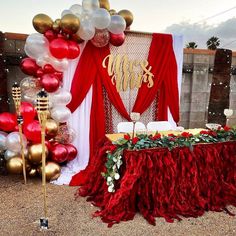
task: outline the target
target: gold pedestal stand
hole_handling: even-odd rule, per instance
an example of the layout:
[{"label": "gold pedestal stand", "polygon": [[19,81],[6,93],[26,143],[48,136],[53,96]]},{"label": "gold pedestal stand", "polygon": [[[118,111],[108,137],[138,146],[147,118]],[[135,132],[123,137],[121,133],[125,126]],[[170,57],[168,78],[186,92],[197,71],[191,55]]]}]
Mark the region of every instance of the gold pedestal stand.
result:
[{"label": "gold pedestal stand", "polygon": [[40,228],[44,229],[48,229],[47,209],[46,182],[46,175],[45,171],[46,161],[46,157],[45,138],[46,123],[48,111],[48,97],[47,93],[43,90],[37,94],[37,103],[36,107],[38,115],[38,117],[41,127],[41,133],[42,153],[42,182],[43,196],[44,202],[43,200],[44,206],[44,217],[40,219]]}]

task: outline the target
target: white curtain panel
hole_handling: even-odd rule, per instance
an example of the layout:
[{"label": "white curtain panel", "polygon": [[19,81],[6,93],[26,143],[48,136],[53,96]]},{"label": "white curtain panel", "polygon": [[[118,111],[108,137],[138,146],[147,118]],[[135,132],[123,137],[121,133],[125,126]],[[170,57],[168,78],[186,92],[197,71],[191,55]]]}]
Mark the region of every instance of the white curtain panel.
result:
[{"label": "white curtain panel", "polygon": [[[73,175],[84,169],[87,165],[89,160],[89,141],[90,119],[90,115],[92,99],[92,85],[85,98],[79,107],[73,112],[71,117],[68,123],[74,129],[76,133],[76,137],[74,141],[73,140],[73,145],[77,148],[78,154],[76,158],[68,163],[65,167],[62,167],[61,173],[60,177],[56,180],[51,182],[58,185],[64,185],[62,184],[68,185]],[[63,83],[63,88],[68,91],[70,91],[72,81],[79,59],[78,57],[76,60],[71,60],[68,69],[64,72]],[[81,45],[81,55],[83,50],[85,45]],[[79,87],[78,92],[79,94]]]},{"label": "white curtain panel", "polygon": [[[173,39],[173,47],[177,64],[177,73],[179,97],[179,101],[180,101],[181,87],[182,80],[182,76],[183,58],[183,36],[181,35],[172,35]],[[168,109],[168,120],[171,124],[174,129],[177,126],[170,112],[169,107]]]},{"label": "white curtain panel", "polygon": [[[75,141],[74,139],[73,145],[77,148],[78,152],[78,156],[74,160],[70,162],[64,167],[62,169],[60,177],[56,180],[51,182],[58,185],[64,185],[62,184],[68,185],[73,175],[86,168],[89,160],[90,150],[89,140],[90,122],[90,114],[92,99],[92,85],[84,100],[81,104],[72,115],[72,116],[69,122],[72,128],[76,131],[77,135]],[[180,96],[182,77],[183,50],[183,40],[182,36],[177,36],[173,35],[173,47],[177,63],[178,71],[178,80],[179,96]],[[78,64],[79,58],[71,61],[67,70],[64,74],[63,80],[64,84],[63,86],[66,90],[70,91],[71,84],[77,64]],[[175,128],[176,125],[169,111],[168,112],[168,119]],[[85,44],[81,46],[81,54],[83,50],[85,45]],[[78,92],[79,94],[79,87]]]}]

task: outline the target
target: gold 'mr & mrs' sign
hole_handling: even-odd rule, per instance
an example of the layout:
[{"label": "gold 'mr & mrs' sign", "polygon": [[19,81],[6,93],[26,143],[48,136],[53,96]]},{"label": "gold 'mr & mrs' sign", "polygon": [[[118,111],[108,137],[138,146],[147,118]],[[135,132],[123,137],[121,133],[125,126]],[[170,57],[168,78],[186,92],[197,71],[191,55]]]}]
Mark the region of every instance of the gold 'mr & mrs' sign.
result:
[{"label": "gold 'mr & mrs' sign", "polygon": [[154,83],[153,78],[154,76],[152,72],[151,73],[152,66],[150,66],[148,61],[146,60],[138,61],[140,60],[129,60],[129,59],[127,55],[121,55],[119,54],[115,56],[111,54],[109,54],[109,55],[105,57],[102,63],[103,68],[107,68],[109,76],[113,76],[112,77],[111,79],[113,84],[116,84],[117,91],[125,91],[129,88],[132,89],[141,87],[142,83],[147,83],[147,87],[150,88],[152,87]]}]

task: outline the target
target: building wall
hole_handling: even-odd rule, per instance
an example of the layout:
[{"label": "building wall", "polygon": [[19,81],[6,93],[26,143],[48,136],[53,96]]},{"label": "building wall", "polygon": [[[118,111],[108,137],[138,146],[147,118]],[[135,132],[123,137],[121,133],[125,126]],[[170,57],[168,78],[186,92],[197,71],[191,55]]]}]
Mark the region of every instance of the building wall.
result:
[{"label": "building wall", "polygon": [[[180,104],[181,118],[180,125],[181,125],[187,128],[191,128],[204,127],[207,122],[208,107],[212,77],[212,71],[214,63],[214,51],[206,50],[188,49],[184,49],[184,61],[183,65],[185,73],[183,73],[182,82],[182,86]],[[229,108],[234,110],[234,114],[236,114],[236,75],[232,74],[231,76],[230,89],[230,106]],[[233,115],[229,120],[228,125],[236,125],[236,115]],[[236,67],[236,53],[233,51],[232,64],[232,69]],[[186,71],[190,69],[190,72]]]},{"label": "building wall", "polygon": [[[214,51],[208,50],[188,49],[184,49],[184,57],[183,72],[180,105],[180,117],[181,117],[179,125],[183,126],[186,128],[195,128],[204,127],[207,122],[208,106],[211,85],[212,75],[211,70],[214,64]],[[11,87],[14,82],[18,81],[27,76],[22,73],[19,67],[20,60],[25,56],[24,51],[24,45],[27,35],[19,34],[5,33],[4,48],[4,53],[7,78],[7,87],[9,98],[10,108],[12,111],[13,107],[11,96]],[[236,75],[231,75],[230,108],[234,110],[234,115],[229,120],[229,125],[236,125]],[[236,52],[233,52],[232,67],[236,69]]]}]

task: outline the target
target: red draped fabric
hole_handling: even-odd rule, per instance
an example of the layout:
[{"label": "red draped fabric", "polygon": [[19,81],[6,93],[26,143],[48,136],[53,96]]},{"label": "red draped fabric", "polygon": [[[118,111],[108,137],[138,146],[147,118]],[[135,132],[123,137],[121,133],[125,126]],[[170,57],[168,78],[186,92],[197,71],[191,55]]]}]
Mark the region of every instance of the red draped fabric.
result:
[{"label": "red draped fabric", "polygon": [[102,139],[98,144],[97,148],[95,162],[86,178],[77,178],[78,176],[73,177],[71,184],[81,185],[77,192],[78,196],[88,196],[88,201],[101,208],[93,216],[98,216],[110,226],[121,221],[131,220],[135,216],[136,212],[140,212],[149,223],[155,225],[155,217],[164,217],[167,222],[173,222],[174,218],[180,220],[180,216],[189,217],[195,217],[203,215],[205,211],[225,211],[231,214],[225,206],[232,205],[236,206],[236,164],[235,160],[236,156],[235,142],[229,142],[214,144],[203,144],[195,145],[193,151],[186,147],[176,148],[170,151],[166,148],[149,149],[137,151],[125,151],[123,158],[124,162],[120,171],[121,178],[116,184],[116,193],[108,193],[105,179],[100,175],[105,169],[106,155],[106,151],[110,149],[111,142],[106,139]]},{"label": "red draped fabric", "polygon": [[136,112],[142,113],[150,106],[159,90],[159,105],[158,109],[157,120],[168,120],[167,111],[168,106],[175,122],[179,122],[179,98],[178,91],[177,70],[177,66],[175,56],[173,49],[173,43],[172,36],[167,34],[153,34],[153,36],[150,48],[148,59],[149,65],[153,66],[151,71],[154,75],[154,85],[152,88],[148,88],[145,84],[139,89],[136,101],[134,105],[133,111]]},{"label": "red draped fabric", "polygon": [[[107,69],[102,67],[102,63],[105,57],[110,54],[109,46],[98,48],[93,46],[91,42],[88,42],[82,54],[74,75],[71,88],[72,100],[68,106],[73,113],[84,99],[91,86],[93,86],[92,104],[90,118],[90,157],[88,167],[88,172],[91,164],[93,166],[95,156],[93,155],[95,143],[105,135],[105,124],[104,105],[102,87],[104,86],[111,102],[117,110],[125,119],[130,120],[129,115],[126,110],[120,96],[107,71]],[[177,80],[177,68],[172,45],[172,36],[163,34],[153,34],[153,37],[148,57],[155,79],[153,88],[147,88],[147,84],[144,82],[139,90],[136,102],[133,110],[137,112],[143,113],[155,98],[159,90],[160,96],[158,114],[158,120],[167,120],[167,107],[169,106],[175,121],[178,122],[179,118],[179,104]]]},{"label": "red draped fabric", "polygon": [[[120,96],[115,87],[112,83],[111,79],[107,72],[107,69],[102,67],[102,62],[105,57],[111,53],[108,46],[101,48],[94,47],[91,42],[88,42],[84,50],[77,67],[75,73],[72,83],[71,88],[72,100],[68,106],[68,107],[73,113],[82,102],[90,88],[93,84],[93,91],[91,112],[90,119],[90,152],[93,153],[95,143],[101,138],[105,135],[105,125],[104,106],[103,97],[102,86],[104,86],[107,92],[109,98],[112,103],[117,110],[125,119],[130,120],[129,115],[126,110]],[[90,158],[89,163],[94,161]]]}]

